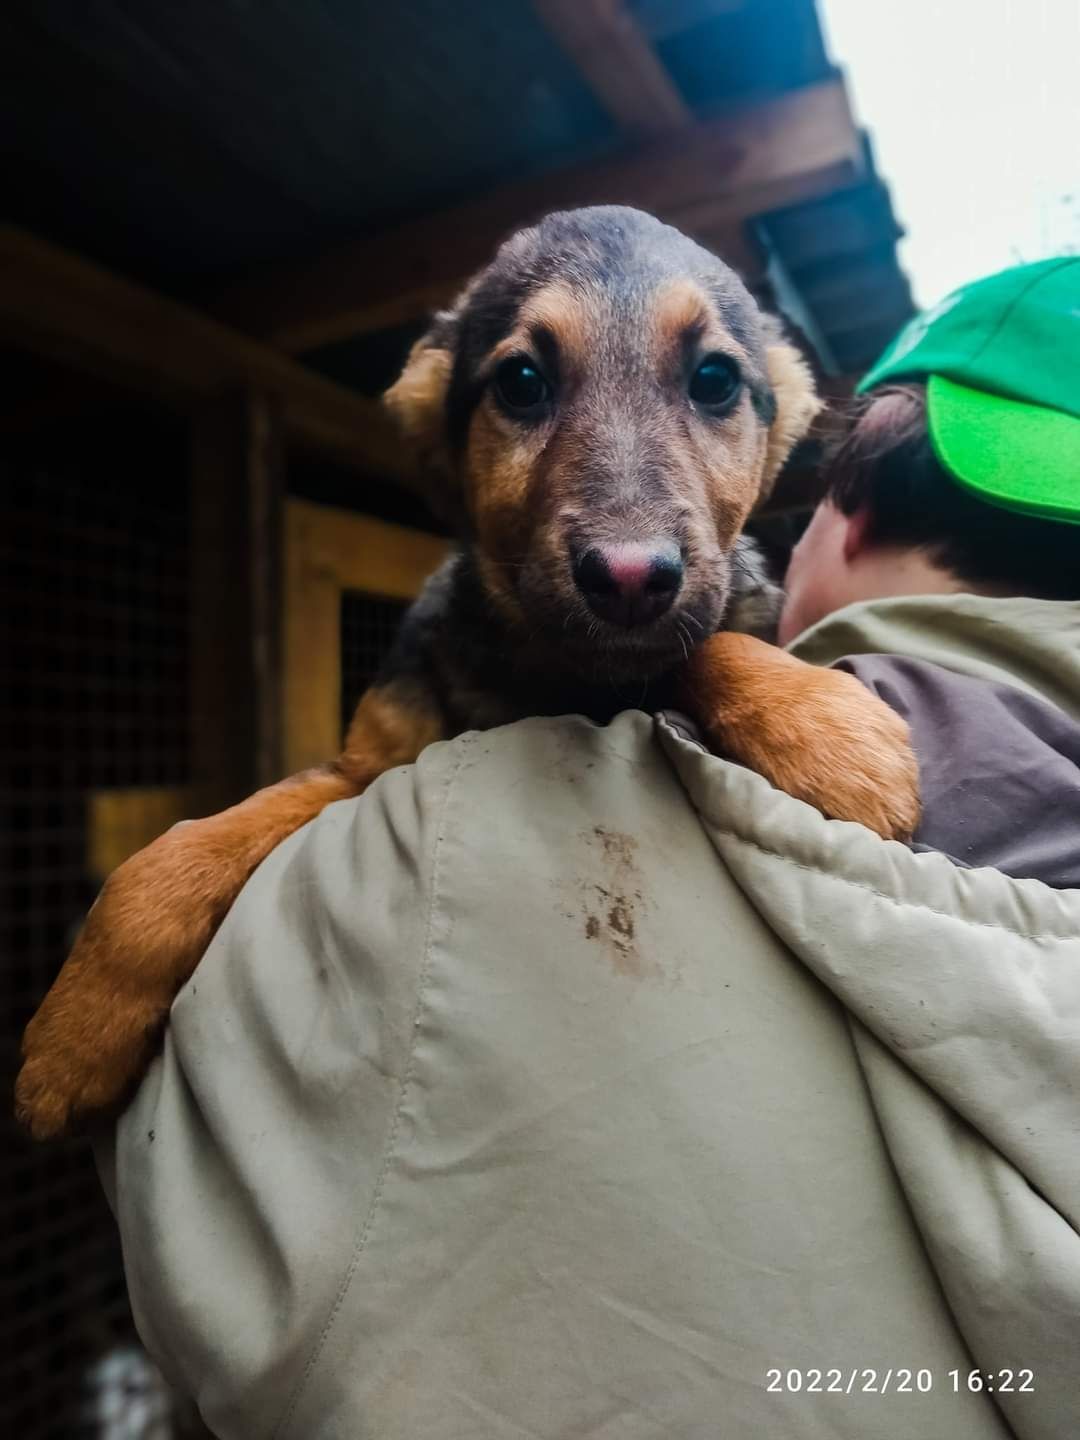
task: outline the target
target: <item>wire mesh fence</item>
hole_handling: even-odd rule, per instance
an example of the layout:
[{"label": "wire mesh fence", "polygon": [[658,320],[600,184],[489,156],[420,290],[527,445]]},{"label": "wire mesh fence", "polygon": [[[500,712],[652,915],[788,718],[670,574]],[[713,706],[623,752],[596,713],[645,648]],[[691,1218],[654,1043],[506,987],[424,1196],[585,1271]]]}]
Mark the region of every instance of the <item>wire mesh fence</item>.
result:
[{"label": "wire mesh fence", "polygon": [[[123,414],[0,438],[0,988],[0,1057],[7,1100],[0,1118],[0,1435],[26,1440],[181,1440],[206,1434],[194,1413],[172,1394],[138,1343],[126,1296],[119,1241],[85,1141],[33,1146],[13,1123],[10,1098],[22,1030],[51,983],[104,876],[103,817],[114,847],[126,809],[143,826],[191,782],[189,442],[185,428],[156,418]],[[341,614],[343,725],[379,667],[406,606],[356,591],[344,593]]]},{"label": "wire mesh fence", "polygon": [[346,729],[359,698],[374,679],[391,644],[407,605],[400,602],[356,591],[344,591],[341,604],[342,696],[342,731]]},{"label": "wire mesh fence", "polygon": [[181,786],[187,778],[187,466],[184,434],[157,420],[111,417],[3,440],[0,446],[0,839],[0,1056],[7,1097],[0,1126],[4,1180],[0,1197],[0,1434],[24,1440],[148,1440],[175,1434],[174,1401],[136,1342],[125,1293],[118,1239],[84,1141],[33,1147],[11,1119],[10,1095],[22,1029],[59,967],[100,881],[91,864],[94,796],[121,787]]}]

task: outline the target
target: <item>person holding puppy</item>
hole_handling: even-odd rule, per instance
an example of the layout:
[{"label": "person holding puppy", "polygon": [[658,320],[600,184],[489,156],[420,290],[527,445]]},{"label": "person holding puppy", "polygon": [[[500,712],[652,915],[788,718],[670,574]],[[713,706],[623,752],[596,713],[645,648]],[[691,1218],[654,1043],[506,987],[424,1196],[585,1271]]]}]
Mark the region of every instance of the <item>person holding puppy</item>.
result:
[{"label": "person holding puppy", "polygon": [[219,1437],[639,1436],[1046,1437],[1080,1430],[1075,1341],[1080,1315],[1080,362],[1080,259],[1015,269],[961,290],[902,334],[864,382],[862,408],[828,470],[825,498],[792,558],[781,638],[804,660],[847,667],[908,719],[921,765],[925,816],[912,848],[823,817],[748,770],[705,753],[682,715],[625,712],[604,728],[575,717],[527,721],[437,745],[283,843],[250,881],[173,1011],[164,1052],[98,1156],[120,1223],[134,1311],[147,1346]]},{"label": "person holding puppy", "polygon": [[825,475],[826,494],[795,552],[786,577],[780,640],[803,659],[850,669],[909,720],[919,761],[924,815],[918,839],[966,864],[991,866],[1061,888],[1080,887],[1080,752],[1074,727],[1080,655],[1080,258],[1017,267],[957,292],[905,330],[861,384],[856,416]]}]

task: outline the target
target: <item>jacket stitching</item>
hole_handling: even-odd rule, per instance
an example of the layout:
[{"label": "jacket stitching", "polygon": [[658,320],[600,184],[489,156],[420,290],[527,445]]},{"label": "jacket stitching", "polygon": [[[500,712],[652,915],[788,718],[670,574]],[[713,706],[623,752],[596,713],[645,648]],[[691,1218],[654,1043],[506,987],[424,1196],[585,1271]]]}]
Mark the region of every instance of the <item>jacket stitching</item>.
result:
[{"label": "jacket stitching", "polygon": [[765,855],[781,860],[793,867],[862,891],[902,909],[921,911],[974,928],[984,928],[1034,942],[1055,941],[1080,941],[1077,932],[1063,933],[1054,931],[1028,932],[1000,922],[974,919],[937,908],[922,902],[899,898],[872,885],[831,871],[823,866],[799,861],[786,854],[747,837],[708,816],[709,823],[722,834]]},{"label": "jacket stitching", "polygon": [[[975,928],[983,928],[1035,942],[1078,940],[1076,932],[1063,933],[1055,931],[1030,932],[999,922],[974,919],[952,913],[922,902],[899,898],[868,883],[838,874],[822,865],[809,864],[748,837],[722,821],[706,808],[694,802],[701,815],[718,833],[800,870],[855,888],[900,908],[920,911]],[[687,741],[676,732],[666,717],[662,717],[662,728],[673,734],[676,741],[716,761],[704,747]],[[1080,893],[1055,891],[1049,886],[1053,894]],[[823,824],[831,823],[821,817]]]},{"label": "jacket stitching", "polygon": [[1062,257],[1058,264],[1051,269],[1030,278],[1019,293],[1009,303],[993,328],[984,338],[967,362],[972,365],[982,358],[983,354],[994,341],[1018,305],[1041,280],[1072,263],[1072,257]]},{"label": "jacket stitching", "polygon": [[382,1160],[364,1221],[355,1239],[350,1258],[330,1311],[282,1418],[274,1432],[275,1440],[286,1431],[305,1393],[358,1268],[378,1214],[387,1176],[396,1151],[398,1133],[415,1070],[417,1042],[431,967],[435,918],[447,817],[451,799],[474,736],[465,736],[460,743],[461,753],[446,783],[433,850],[429,898],[423,957],[417,983],[416,999],[410,1019],[409,1050],[407,1062],[401,1079],[398,1100],[385,1142]]}]

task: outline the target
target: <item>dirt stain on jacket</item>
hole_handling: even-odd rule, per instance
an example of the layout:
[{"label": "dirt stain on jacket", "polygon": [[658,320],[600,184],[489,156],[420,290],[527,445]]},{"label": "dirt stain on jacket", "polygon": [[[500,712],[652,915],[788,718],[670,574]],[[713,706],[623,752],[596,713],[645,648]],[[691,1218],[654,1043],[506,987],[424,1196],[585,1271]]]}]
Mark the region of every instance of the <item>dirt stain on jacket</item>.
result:
[{"label": "dirt stain on jacket", "polygon": [[591,854],[599,859],[599,878],[582,881],[584,935],[602,945],[616,972],[630,977],[642,978],[651,967],[645,964],[637,943],[638,913],[644,904],[641,887],[641,874],[636,857],[638,842],[625,833],[597,825],[581,832]]}]

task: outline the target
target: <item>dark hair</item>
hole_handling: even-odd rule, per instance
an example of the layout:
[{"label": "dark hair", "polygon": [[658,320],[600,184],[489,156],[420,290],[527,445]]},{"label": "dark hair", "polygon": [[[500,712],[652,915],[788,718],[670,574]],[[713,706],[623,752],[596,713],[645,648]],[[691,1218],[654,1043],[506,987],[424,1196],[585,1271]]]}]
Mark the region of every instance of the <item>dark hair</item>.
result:
[{"label": "dark hair", "polygon": [[870,541],[924,548],[960,581],[1048,599],[1080,599],[1080,525],[1029,517],[988,503],[965,489],[942,468],[933,451],[928,433],[924,385],[912,383],[879,387],[855,403],[849,426],[826,464],[825,495],[847,515],[866,505],[870,514]]}]

